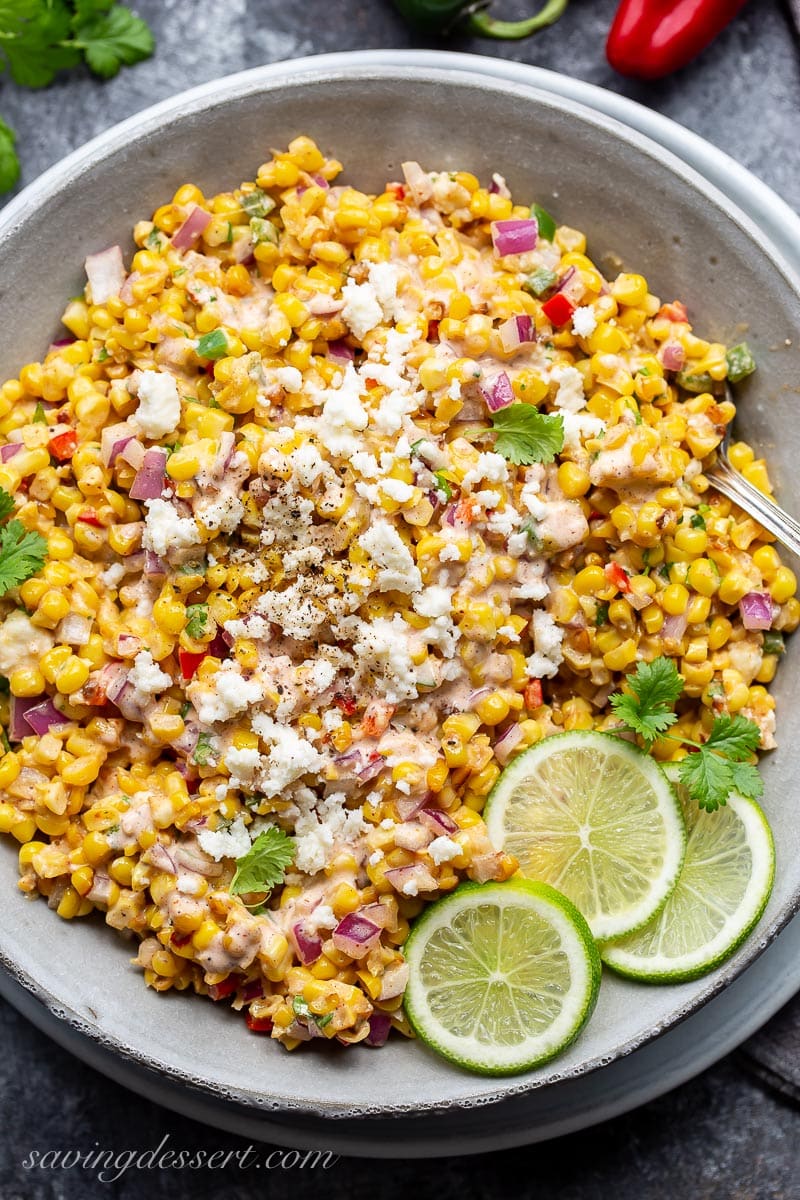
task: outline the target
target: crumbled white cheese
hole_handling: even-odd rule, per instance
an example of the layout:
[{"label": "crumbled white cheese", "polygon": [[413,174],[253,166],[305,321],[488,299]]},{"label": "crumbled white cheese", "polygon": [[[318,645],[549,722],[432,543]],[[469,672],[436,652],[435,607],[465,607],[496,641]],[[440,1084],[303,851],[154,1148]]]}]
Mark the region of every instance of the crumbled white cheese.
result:
[{"label": "crumbled white cheese", "polygon": [[54,635],[48,631],[35,627],[25,613],[20,610],[16,610],[10,613],[0,628],[0,672],[6,676],[19,667],[38,667],[39,659],[54,646]]},{"label": "crumbled white cheese", "polygon": [[508,465],[506,460],[502,455],[491,452],[481,452],[474,467],[466,473],[462,482],[462,490],[468,490],[475,484],[484,480],[490,482],[505,482],[508,478]]},{"label": "crumbled white cheese", "polygon": [[134,659],[134,666],[128,671],[128,682],[133,685],[136,690],[146,695],[154,695],[172,686],[172,678],[158,667],[149,651],[141,650]]},{"label": "crumbled white cheese", "polygon": [[142,546],[160,556],[166,556],[169,550],[188,548],[201,542],[201,534],[198,526],[193,517],[181,517],[172,503],[166,500],[156,498],[144,501],[148,511],[145,520],[145,527],[142,539]]},{"label": "crumbled white cheese", "polygon": [[195,504],[194,512],[197,518],[209,529],[229,533],[233,532],[239,525],[244,515],[245,509],[244,504],[237,496],[226,494],[211,500],[203,500]]},{"label": "crumbled white cheese", "polygon": [[381,473],[381,466],[372,454],[366,451],[360,450],[353,453],[350,459],[351,466],[365,479],[376,479],[380,477]]},{"label": "crumbled white cheese", "polygon": [[527,659],[527,668],[529,675],[535,678],[549,678],[555,675],[563,659],[562,646],[564,631],[555,621],[551,614],[541,609],[533,611],[531,623],[536,652]]},{"label": "crumbled white cheese", "polygon": [[461,561],[461,552],[456,544],[451,541],[446,544],[439,552],[438,557],[440,562]]},{"label": "crumbled white cheese", "polygon": [[262,756],[257,748],[244,747],[240,749],[232,746],[225,752],[224,761],[230,773],[232,786],[247,787],[252,786],[257,772],[262,765]]},{"label": "crumbled white cheese", "polygon": [[583,440],[600,435],[606,428],[606,424],[599,418],[583,412],[575,413],[567,411],[563,412],[564,433],[564,450],[576,455],[580,452]]},{"label": "crumbled white cheese", "polygon": [[201,830],[198,835],[198,842],[202,850],[216,861],[226,858],[238,859],[249,852],[251,845],[250,837],[241,814],[226,828],[215,830]]},{"label": "crumbled white cheese", "polygon": [[430,618],[436,618],[450,615],[452,602],[452,590],[444,586],[430,585],[413,599],[414,610],[421,615]]},{"label": "crumbled white cheese", "polygon": [[341,727],[343,723],[343,718],[341,713],[335,709],[329,709],[323,716],[323,726],[327,733],[332,732]]},{"label": "crumbled white cheese", "polygon": [[139,406],[130,419],[134,426],[147,438],[157,440],[174,431],[179,423],[181,412],[181,402],[175,378],[167,372],[147,369],[140,372],[136,381]]},{"label": "crumbled white cheese", "polygon": [[306,487],[311,487],[322,474],[334,474],[314,445],[307,442],[291,453],[288,457],[289,465],[300,483]]},{"label": "crumbled white cheese", "polygon": [[384,313],[374,288],[371,283],[358,284],[349,279],[342,290],[342,296],[345,302],[340,314],[359,342],[384,319]]},{"label": "crumbled white cheese", "polygon": [[587,337],[591,335],[597,327],[597,321],[594,311],[590,305],[587,305],[576,308],[573,314],[572,327],[572,332],[576,335],[582,337]]},{"label": "crumbled white cheese", "polygon": [[384,851],[380,849],[377,849],[372,852],[368,858],[369,865],[375,866],[384,859],[385,855]]},{"label": "crumbled white cheese", "polygon": [[361,402],[361,383],[352,363],[348,363],[344,374],[333,379],[336,385],[321,393],[319,400],[323,408],[319,418],[300,417],[296,423],[297,427],[315,432],[321,442],[331,454],[347,457],[361,448],[361,439],[354,437],[368,426],[368,415]]},{"label": "crumbled white cheese", "polygon": [[376,583],[379,590],[384,591],[398,590],[407,593],[412,593],[421,589],[422,583],[420,572],[414,561],[410,551],[402,539],[396,528],[384,519],[379,519],[363,534],[358,538],[358,543],[379,567]]},{"label": "crumbled white cheese", "polygon": [[284,789],[307,773],[319,770],[324,762],[323,756],[291,727],[279,724],[266,714],[257,714],[252,721],[252,728],[270,747],[259,778],[259,790],[268,797],[280,794]]},{"label": "crumbled white cheese", "polygon": [[331,906],[324,904],[318,904],[312,911],[310,915],[306,917],[303,923],[305,929],[309,934],[313,934],[323,930],[329,930],[335,928],[339,922],[339,918],[335,915]]},{"label": "crumbled white cheese", "polygon": [[371,265],[369,269],[369,280],[384,317],[387,322],[398,318],[400,314],[397,301],[398,270],[391,262],[378,262]]},{"label": "crumbled white cheese", "polygon": [[395,825],[395,821],[391,818],[383,818],[379,824],[379,828],[387,831],[393,829]]},{"label": "crumbled white cheese", "polygon": [[520,498],[521,502],[530,514],[538,521],[543,520],[547,514],[547,506],[539,494],[539,490],[538,483],[529,481],[524,484],[521,493]]},{"label": "crumbled white cheese", "polygon": [[488,530],[508,538],[518,528],[522,519],[520,515],[512,505],[507,502],[502,510],[494,509],[486,522]]},{"label": "crumbled white cheese", "polygon": [[319,659],[310,664],[309,677],[317,694],[321,693],[331,686],[337,674],[336,668],[330,662],[325,659]]},{"label": "crumbled white cheese", "polygon": [[359,620],[353,648],[360,667],[374,674],[386,699],[393,703],[417,696],[416,674],[410,650],[411,629],[399,614],[395,613],[391,619],[378,618],[369,623]]},{"label": "crumbled white cheese", "polygon": [[551,371],[551,380],[559,385],[555,400],[556,407],[571,413],[576,413],[586,406],[586,398],[584,392],[583,377],[576,367],[570,365],[558,364]]},{"label": "crumbled white cheese", "polygon": [[297,368],[290,366],[287,366],[276,369],[275,375],[278,383],[288,392],[294,394],[301,391],[303,381],[301,372]]},{"label": "crumbled white cheese", "polygon": [[241,712],[264,698],[264,687],[257,679],[244,677],[238,664],[230,661],[223,663],[220,669],[214,676],[209,686],[194,681],[187,690],[190,698],[196,709],[201,724],[214,724],[229,720]]},{"label": "crumbled white cheese", "polygon": [[116,588],[125,576],[126,569],[123,563],[113,563],[100,574],[100,580],[107,588]]},{"label": "crumbled white cheese", "polygon": [[437,866],[452,860],[462,853],[462,847],[455,841],[444,835],[438,837],[431,841],[427,847],[427,852]]},{"label": "crumbled white cheese", "polygon": [[369,829],[362,816],[360,809],[347,809],[345,794],[340,792],[321,798],[308,788],[300,788],[295,797],[297,812],[294,828],[296,841],[295,865],[297,869],[308,874],[315,874],[323,869],[333,854],[337,842],[351,843]]},{"label": "crumbled white cheese", "polygon": [[380,485],[381,490],[390,498],[402,504],[408,501],[414,495],[414,487],[404,481],[393,478],[384,478]]}]

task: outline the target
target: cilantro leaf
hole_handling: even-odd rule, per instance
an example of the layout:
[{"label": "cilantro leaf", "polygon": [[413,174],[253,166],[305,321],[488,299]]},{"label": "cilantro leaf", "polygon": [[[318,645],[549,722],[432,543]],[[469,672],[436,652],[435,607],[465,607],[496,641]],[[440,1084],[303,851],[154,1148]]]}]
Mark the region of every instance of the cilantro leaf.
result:
[{"label": "cilantro leaf", "polygon": [[84,21],[77,24],[74,33],[73,45],[84,52],[87,64],[94,73],[104,78],[114,77],[123,65],[132,65],[152,55],[155,45],[153,34],[145,22],[124,6],[115,5],[106,12],[97,10]]},{"label": "cilantro leaf", "polygon": [[649,744],[674,724],[678,717],[673,710],[674,705],[683,690],[683,682],[672,659],[661,655],[650,663],[639,662],[635,671],[626,681],[629,692],[613,694],[609,700],[614,711],[630,729],[637,733]]},{"label": "cilantro leaf", "polygon": [[492,426],[496,433],[495,451],[516,465],[529,465],[535,463],[550,463],[564,446],[564,423],[561,414],[543,414],[531,405],[517,402],[492,414]]},{"label": "cilantro leaf", "polygon": [[203,603],[188,605],[186,612],[187,616],[187,623],[185,627],[185,631],[190,638],[196,639],[201,637],[208,631],[209,609],[207,604]]},{"label": "cilantro leaf", "polygon": [[13,496],[4,489],[0,487],[0,520],[2,520],[13,512],[15,506]]},{"label": "cilantro leaf", "polygon": [[37,401],[32,419],[32,423],[40,423],[47,424],[47,419],[45,411],[41,401]]},{"label": "cilantro leaf", "polygon": [[732,717],[728,715],[719,716],[714,721],[710,735],[704,746],[724,755],[735,762],[746,762],[757,749],[760,741],[760,730],[754,722],[737,713]]},{"label": "cilantro leaf", "polygon": [[435,472],[434,476],[436,480],[436,490],[444,495],[446,501],[449,502],[452,498],[453,493],[451,484],[443,472]]},{"label": "cilantro leaf", "polygon": [[192,762],[197,765],[204,766],[214,765],[217,757],[216,750],[212,743],[212,735],[201,732],[198,737],[192,756]]},{"label": "cilantro leaf", "polygon": [[0,50],[5,56],[14,81],[22,86],[37,88],[48,86],[59,70],[76,65],[80,60],[80,52],[70,44],[71,13],[64,0],[4,0],[0,6],[0,30],[3,34]]},{"label": "cilantro leaf", "polygon": [[294,861],[295,849],[293,840],[276,826],[270,826],[259,834],[246,854],[237,860],[236,871],[230,885],[231,894],[269,891],[283,880],[286,869]]},{"label": "cilantro leaf", "polygon": [[243,208],[250,218],[265,218],[276,206],[276,202],[260,188],[256,188],[248,193],[243,193],[241,199]]},{"label": "cilantro leaf", "polygon": [[711,812],[726,803],[728,795],[732,788],[731,764],[714,753],[701,749],[694,753],[690,753],[679,762],[679,780],[702,809]]},{"label": "cilantro leaf", "polygon": [[20,177],[20,163],[15,149],[16,133],[6,122],[0,119],[0,192],[5,192],[14,187]]},{"label": "cilantro leaf", "polygon": [[199,357],[209,359],[218,359],[228,354],[228,342],[225,332],[221,329],[217,328],[201,336],[198,340],[196,346],[196,352]]},{"label": "cilantro leaf", "polygon": [[42,535],[34,531],[27,531],[20,521],[12,520],[0,530],[0,596],[21,584],[42,568],[46,557],[47,543]]}]

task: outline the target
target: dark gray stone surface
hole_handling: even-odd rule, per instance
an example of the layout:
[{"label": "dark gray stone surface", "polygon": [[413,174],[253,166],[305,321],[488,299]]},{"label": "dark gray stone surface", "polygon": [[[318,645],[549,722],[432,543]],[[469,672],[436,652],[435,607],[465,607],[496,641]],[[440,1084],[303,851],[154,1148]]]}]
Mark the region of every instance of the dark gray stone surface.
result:
[{"label": "dark gray stone surface", "polygon": [[[58,1048],[4,1004],[0,1006],[3,1054],[0,1063],[0,1199],[5,1200],[77,1200],[101,1194],[127,1200],[164,1195],[202,1199],[224,1193],[231,1200],[260,1195],[297,1200],[322,1193],[393,1200],[412,1192],[445,1200],[530,1196],[545,1200],[600,1200],[615,1192],[624,1200],[795,1200],[800,1194],[799,1116],[797,1110],[753,1081],[734,1056],[661,1100],[594,1130],[532,1149],[436,1163],[341,1161],[328,1171],[265,1171],[252,1168],[183,1172],[130,1171],[111,1184],[84,1170],[27,1170],[21,1165],[32,1149],[154,1148],[168,1131],[173,1149],[241,1150],[246,1143],[186,1120],[117,1087]],[[106,126],[186,87],[268,61],[335,50],[444,45],[408,31],[386,0],[140,0],[138,8],[158,34],[157,56],[104,85],[78,70],[41,93],[24,92],[5,82],[0,93],[0,113],[18,130],[25,182]],[[529,42],[507,45],[460,38],[448,43],[455,49],[502,55],[550,68],[617,90],[659,110],[708,138],[773,186],[796,208],[800,207],[800,51],[785,8],[778,0],[754,0],[697,63],[670,79],[650,86],[619,79],[605,64],[603,45],[615,0],[574,0],[560,25]],[[497,0],[505,16],[521,15],[532,8],[530,0]]]}]

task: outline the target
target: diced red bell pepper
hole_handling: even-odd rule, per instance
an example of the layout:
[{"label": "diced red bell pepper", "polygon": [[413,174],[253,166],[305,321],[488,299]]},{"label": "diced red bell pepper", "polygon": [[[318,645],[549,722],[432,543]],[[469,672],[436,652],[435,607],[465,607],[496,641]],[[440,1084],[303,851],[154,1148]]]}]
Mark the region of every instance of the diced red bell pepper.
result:
[{"label": "diced red bell pepper", "polygon": [[81,510],[77,519],[81,522],[97,528],[102,528],[102,524],[95,510],[91,508],[86,508]]},{"label": "diced red bell pepper", "polygon": [[230,975],[220,983],[209,986],[209,995],[215,1001],[220,1000],[234,993],[240,985],[240,978],[235,975]]},{"label": "diced red bell pepper", "polygon": [[428,323],[427,335],[426,340],[429,342],[439,341],[439,325],[440,323],[438,319],[430,319]]},{"label": "diced red bell pepper", "polygon": [[336,693],[332,699],[345,717],[353,716],[357,709],[357,705],[354,698],[349,693]]},{"label": "diced red bell pepper", "polygon": [[246,1015],[246,1022],[249,1029],[254,1032],[261,1033],[266,1033],[271,1032],[273,1025],[272,1019],[268,1017],[259,1018],[255,1017],[254,1018],[249,1011]]},{"label": "diced red bell pepper", "polygon": [[185,946],[190,942],[192,935],[191,933],[186,933],[182,934],[176,931],[173,931],[170,937],[170,943],[174,946],[181,948]]},{"label": "diced red bell pepper", "polygon": [[198,653],[190,652],[179,647],[178,656],[182,677],[186,680],[193,678],[200,664],[207,655],[206,651]]},{"label": "diced red bell pepper", "polygon": [[77,448],[78,440],[78,435],[76,430],[70,429],[54,436],[49,441],[48,445],[51,456],[61,461],[69,460],[73,455]]},{"label": "diced red bell pepper", "polygon": [[406,191],[404,185],[394,182],[387,184],[386,191],[393,195],[396,200],[401,201],[405,200],[406,196]]},{"label": "diced red bell pepper", "polygon": [[543,703],[543,693],[542,684],[540,679],[530,679],[523,692],[523,698],[526,708],[530,711],[540,707]]},{"label": "diced red bell pepper", "polygon": [[553,326],[560,327],[567,323],[575,311],[575,305],[562,293],[557,293],[542,305],[543,311]]},{"label": "diced red bell pepper", "polygon": [[605,567],[605,574],[610,583],[620,591],[626,593],[631,591],[630,580],[626,571],[617,562],[610,562]]},{"label": "diced red bell pepper", "polygon": [[688,323],[688,312],[685,305],[680,301],[674,301],[672,302],[663,304],[658,311],[658,316],[672,322],[681,323]]}]

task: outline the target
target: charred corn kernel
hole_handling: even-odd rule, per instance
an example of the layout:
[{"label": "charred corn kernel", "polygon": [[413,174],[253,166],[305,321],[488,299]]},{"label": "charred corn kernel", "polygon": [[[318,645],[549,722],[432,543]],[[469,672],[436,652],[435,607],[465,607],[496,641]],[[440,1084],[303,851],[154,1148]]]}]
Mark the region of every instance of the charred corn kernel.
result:
[{"label": "charred corn kernel", "polygon": [[173,978],[181,972],[182,968],[180,962],[175,956],[165,949],[161,949],[154,952],[152,959],[152,969],[160,976],[168,978]]},{"label": "charred corn kernel", "polygon": [[103,762],[103,757],[95,754],[78,757],[64,767],[61,773],[62,780],[69,785],[81,787],[87,786],[96,780]]},{"label": "charred corn kernel", "polygon": [[217,923],[210,919],[206,918],[192,937],[192,943],[196,950],[201,951],[206,950],[214,939],[221,931]]},{"label": "charred corn kernel", "polygon": [[627,638],[616,647],[603,654],[604,665],[610,670],[621,671],[634,662],[637,656],[637,642],[632,638]]},{"label": "charred corn kernel", "polygon": [[83,897],[91,890],[94,880],[94,873],[91,867],[87,866],[82,866],[75,869],[70,876],[70,880],[71,884],[79,896]]},{"label": "charred corn kernel", "polygon": [[692,554],[697,555],[704,553],[708,544],[708,537],[706,531],[701,528],[694,528],[690,525],[683,524],[678,527],[673,536],[675,544],[678,548]]},{"label": "charred corn kernel", "polygon": [[580,595],[594,595],[606,589],[608,585],[608,581],[602,567],[595,565],[590,565],[582,569],[575,577],[572,584],[574,591]]},{"label": "charred corn kernel", "polygon": [[132,883],[134,863],[133,859],[123,856],[114,859],[109,865],[108,870],[109,875],[119,884],[129,889]]},{"label": "charred corn kernel", "polygon": [[496,691],[480,700],[474,707],[483,724],[494,726],[505,720],[510,711],[509,701],[505,695]]},{"label": "charred corn kernel", "polygon": [[777,573],[782,564],[779,556],[773,546],[769,545],[763,545],[753,552],[752,559],[754,564],[761,572],[762,576],[765,581],[770,582],[774,580]]},{"label": "charred corn kernel", "polygon": [[48,545],[48,558],[55,560],[67,560],[72,557],[74,550],[74,543],[64,531],[57,529],[53,529],[48,535],[47,541]]},{"label": "charred corn kernel", "polygon": [[687,622],[691,625],[700,624],[706,621],[710,615],[711,599],[705,596],[699,595],[691,598],[686,611]]},{"label": "charred corn kernel", "polygon": [[44,593],[37,606],[36,612],[37,622],[53,627],[69,613],[70,605],[68,597],[62,592],[51,589]]},{"label": "charred corn kernel", "polygon": [[73,886],[69,885],[64,891],[56,910],[57,914],[64,919],[72,919],[78,915],[81,905],[82,897]]},{"label": "charred corn kernel", "polygon": [[661,598],[661,602],[662,606],[667,613],[671,615],[682,615],[686,610],[689,599],[689,591],[681,584],[675,583],[667,586]]},{"label": "charred corn kernel", "polygon": [[664,615],[663,610],[655,603],[649,605],[641,611],[640,618],[645,629],[648,634],[656,634],[661,628],[664,622]]},{"label": "charred corn kernel", "polygon": [[724,575],[719,584],[718,597],[723,603],[731,605],[736,604],[753,588],[749,579],[742,572],[734,570]]},{"label": "charred corn kernel", "polygon": [[710,682],[714,674],[713,664],[708,660],[697,663],[693,663],[683,657],[680,669],[684,679],[685,687],[688,693],[695,696],[699,695]]},{"label": "charred corn kernel", "polygon": [[346,882],[338,886],[329,901],[335,915],[340,919],[357,909],[361,902],[359,890]]},{"label": "charred corn kernel", "polygon": [[629,274],[623,273],[618,276],[611,286],[611,294],[618,303],[634,306],[644,304],[647,296],[647,283],[643,276],[636,274]]},{"label": "charred corn kernel", "polygon": [[35,857],[48,848],[48,844],[41,841],[30,841],[22,846],[18,854],[18,861],[20,866],[25,866],[30,865]]},{"label": "charred corn kernel", "polygon": [[709,647],[712,651],[720,649],[727,643],[730,638],[732,631],[732,623],[725,617],[720,616],[713,619],[709,628],[708,637]]},{"label": "charred corn kernel", "polygon": [[55,646],[40,658],[39,667],[46,680],[51,683],[55,684],[58,673],[72,655],[70,648],[63,646]]},{"label": "charred corn kernel", "polygon": [[761,665],[755,677],[759,683],[764,684],[770,683],[774,678],[776,673],[778,662],[778,656],[773,654],[768,654],[763,657]]},{"label": "charred corn kernel", "polygon": [[788,567],[779,566],[769,587],[770,594],[775,602],[781,605],[794,596],[797,590],[797,582],[795,574]]},{"label": "charred corn kernel", "polygon": [[696,559],[689,567],[687,575],[687,581],[690,587],[704,597],[712,597],[716,592],[720,583],[720,576],[714,564],[708,559]]},{"label": "charred corn kernel", "polygon": [[98,831],[92,831],[84,837],[82,844],[82,851],[90,866],[98,866],[105,862],[113,852],[106,837]]},{"label": "charred corn kernel", "polygon": [[90,666],[75,655],[71,655],[57,673],[55,682],[58,692],[67,695],[82,688],[89,678]]},{"label": "charred corn kernel", "polygon": [[24,698],[39,696],[45,689],[45,679],[38,667],[23,666],[12,670],[8,675],[9,688],[11,695]]},{"label": "charred corn kernel", "polygon": [[761,491],[767,494],[771,494],[772,488],[769,478],[764,460],[761,459],[744,466],[742,470],[742,474],[750,483]]},{"label": "charred corn kernel", "polygon": [[723,669],[722,674],[722,682],[726,698],[726,704],[729,712],[734,713],[740,711],[749,701],[749,690],[740,673],[733,669]]},{"label": "charred corn kernel", "polygon": [[572,462],[567,461],[560,464],[557,474],[558,482],[562,491],[567,498],[574,499],[581,497],[589,490],[590,484],[589,474],[583,468]]},{"label": "charred corn kernel", "polygon": [[186,625],[186,606],[169,591],[162,594],[155,602],[153,606],[153,617],[157,625],[165,632],[169,634],[179,634]]},{"label": "charred corn kernel", "polygon": [[170,743],[183,734],[185,727],[184,719],[178,714],[165,712],[156,712],[148,720],[148,726],[155,737],[161,742]]},{"label": "charred corn kernel", "polygon": [[472,712],[456,714],[446,717],[442,725],[442,731],[445,737],[457,737],[467,742],[479,729],[481,721],[477,714]]}]

